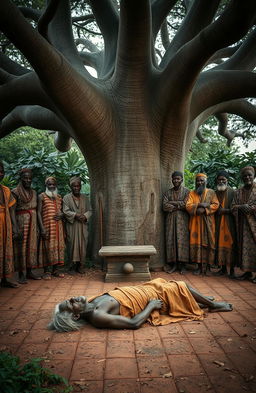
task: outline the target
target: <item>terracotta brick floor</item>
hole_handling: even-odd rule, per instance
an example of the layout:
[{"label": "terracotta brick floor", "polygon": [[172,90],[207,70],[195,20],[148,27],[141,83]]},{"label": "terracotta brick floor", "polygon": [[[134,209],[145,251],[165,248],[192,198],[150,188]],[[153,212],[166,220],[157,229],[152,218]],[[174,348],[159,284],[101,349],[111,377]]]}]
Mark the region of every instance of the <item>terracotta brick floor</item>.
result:
[{"label": "terracotta brick floor", "polygon": [[[48,331],[46,327],[56,302],[75,295],[93,296],[113,288],[120,283],[104,283],[104,273],[99,270],[88,270],[85,276],[67,276],[63,279],[54,278],[50,281],[32,281],[16,289],[0,289],[0,349],[20,356],[23,361],[36,357],[43,357],[45,366],[67,378],[74,387],[74,392],[103,393],[229,393],[256,392],[256,286],[249,282],[232,281],[225,277],[198,277],[189,272],[183,276],[177,274],[169,275],[163,272],[152,273],[152,278],[160,277],[186,281],[206,295],[212,294],[218,299],[223,299],[233,304],[234,308],[233,312],[208,314],[203,321],[185,322],[159,327],[145,326],[136,331],[122,330],[118,331],[99,330],[88,325],[78,332],[61,334]],[[119,285],[130,284],[126,282]]]}]

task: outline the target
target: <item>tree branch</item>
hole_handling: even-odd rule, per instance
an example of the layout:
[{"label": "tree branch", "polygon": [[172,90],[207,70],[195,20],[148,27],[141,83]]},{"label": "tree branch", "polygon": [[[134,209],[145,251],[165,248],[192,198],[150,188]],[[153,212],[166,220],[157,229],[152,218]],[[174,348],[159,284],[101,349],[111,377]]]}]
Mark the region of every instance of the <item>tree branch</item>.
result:
[{"label": "tree branch", "polygon": [[246,121],[252,124],[256,124],[256,110],[255,106],[251,104],[251,103],[244,99],[237,99],[235,100],[225,101],[213,106],[208,108],[203,112],[195,119],[190,123],[189,127],[189,131],[187,135],[187,140],[186,144],[188,149],[192,142],[194,136],[199,132],[199,128],[202,124],[206,122],[209,117],[214,116],[218,113],[227,113],[234,114],[241,117]]},{"label": "tree branch", "polygon": [[84,51],[85,52],[79,52],[79,54],[84,64],[84,65],[89,66],[95,69],[98,74],[98,69],[100,69],[102,62],[102,52],[92,53]]},{"label": "tree branch", "polygon": [[238,45],[221,49],[215,52],[208,60],[206,64],[207,65],[214,63],[222,62],[220,63],[223,64],[223,61],[221,61],[223,58],[229,58],[240,48],[241,44],[238,44]]},{"label": "tree branch", "polygon": [[216,70],[220,69],[225,70],[253,70],[256,64],[256,53],[255,49],[256,39],[256,29],[254,29],[248,36],[244,41],[229,59],[220,65],[214,68]]},{"label": "tree branch", "polygon": [[164,68],[181,47],[196,36],[199,32],[210,24],[219,6],[220,0],[213,0],[209,2],[202,0],[194,1],[183,21],[178,31],[172,41],[161,63],[161,68]]},{"label": "tree branch", "polygon": [[38,129],[45,130],[59,131],[70,136],[71,131],[69,127],[53,112],[46,108],[36,105],[31,106],[27,105],[18,106],[9,113],[3,120],[1,124],[1,129],[0,134],[1,138],[12,132],[18,128],[22,126],[30,126]]},{"label": "tree branch", "polygon": [[201,113],[205,111],[206,109],[223,102],[246,97],[256,97],[256,74],[248,71],[216,71],[212,70],[202,74],[193,92],[191,111],[191,121],[197,117]]},{"label": "tree branch", "polygon": [[[170,89],[176,92],[175,96],[172,95],[172,107],[175,112],[180,108],[182,110],[181,100],[188,100],[188,96],[193,87],[198,75],[206,62],[216,51],[223,47],[229,46],[245,35],[248,30],[254,22],[256,11],[256,2],[253,0],[247,0],[244,2],[237,0],[233,0],[223,13],[218,19],[203,30],[194,38],[180,49],[170,62],[160,77],[160,86],[163,85],[164,87],[161,93],[167,99]],[[177,103],[177,109],[173,103],[173,102]],[[171,73],[173,70],[177,71]]]},{"label": "tree branch", "polygon": [[177,2],[179,0],[152,0],[152,6],[151,4],[152,14],[152,27],[153,41],[155,41],[156,37],[161,26],[164,22],[165,19],[172,8]]},{"label": "tree branch", "polygon": [[138,2],[135,0],[122,0],[120,6],[120,22],[118,48],[115,75],[118,90],[121,84],[124,89],[134,83],[134,77],[138,86],[139,81],[145,81],[151,68],[151,11],[149,3],[149,0],[141,0]]},{"label": "tree branch", "polygon": [[[42,88],[41,84],[34,72],[31,72],[21,76],[15,76],[5,73],[5,81],[3,80],[4,84],[0,85],[0,99],[1,103],[0,110],[0,119],[2,119],[17,106],[24,105],[40,105],[49,108],[53,109],[54,105]],[[3,76],[3,70],[2,72],[2,78]]]},{"label": "tree branch", "polygon": [[72,27],[71,13],[70,8],[70,4],[69,0],[50,0],[49,4],[45,12],[42,16],[39,21],[38,27],[43,36],[46,37],[49,42],[62,53],[79,72],[84,72],[84,66],[81,60],[74,42]]},{"label": "tree branch", "polygon": [[208,139],[204,138],[200,130],[198,129],[196,133],[196,136],[200,142],[204,144],[208,142]]},{"label": "tree branch", "polygon": [[162,24],[160,31],[161,33],[161,38],[163,46],[165,49],[166,51],[170,43],[168,29],[167,23],[165,20]]},{"label": "tree branch", "polygon": [[19,7],[18,7],[20,11],[23,15],[24,17],[32,20],[36,22],[39,20],[42,14],[42,11],[37,9],[35,9],[28,7],[21,6]]},{"label": "tree branch", "polygon": [[101,0],[100,2],[97,0],[91,0],[90,2],[95,18],[100,29],[102,33],[104,41],[104,57],[101,69],[98,70],[100,79],[101,78],[108,76],[112,74],[114,70],[115,61],[116,57],[117,43],[119,24],[119,16],[117,12],[116,7],[110,0]]},{"label": "tree branch", "polygon": [[28,69],[24,67],[23,67],[9,58],[2,52],[0,52],[0,67],[2,68],[9,73],[17,76],[25,74],[29,72],[31,72],[32,71]]},{"label": "tree branch", "polygon": [[243,133],[239,133],[233,132],[228,129],[228,117],[227,113],[215,113],[215,116],[219,123],[218,128],[218,132],[219,134],[227,139],[227,144],[229,147],[232,141],[235,137],[243,137]]}]

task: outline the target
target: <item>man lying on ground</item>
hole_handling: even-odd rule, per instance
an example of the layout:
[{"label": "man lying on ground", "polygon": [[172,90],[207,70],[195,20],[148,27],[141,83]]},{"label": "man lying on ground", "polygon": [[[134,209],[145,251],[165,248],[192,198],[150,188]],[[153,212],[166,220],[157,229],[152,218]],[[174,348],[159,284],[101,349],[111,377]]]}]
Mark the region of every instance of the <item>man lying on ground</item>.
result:
[{"label": "man lying on ground", "polygon": [[85,296],[75,297],[64,301],[56,305],[52,320],[47,328],[60,332],[77,330],[87,322],[97,328],[124,329],[138,329],[141,325],[147,321],[154,326],[163,325],[184,320],[202,320],[204,313],[202,309],[206,307],[212,312],[232,311],[232,305],[225,302],[214,302],[212,297],[205,296],[198,292],[183,281],[167,281],[161,278],[158,278],[151,281],[135,286],[120,287],[103,294],[87,300]]}]

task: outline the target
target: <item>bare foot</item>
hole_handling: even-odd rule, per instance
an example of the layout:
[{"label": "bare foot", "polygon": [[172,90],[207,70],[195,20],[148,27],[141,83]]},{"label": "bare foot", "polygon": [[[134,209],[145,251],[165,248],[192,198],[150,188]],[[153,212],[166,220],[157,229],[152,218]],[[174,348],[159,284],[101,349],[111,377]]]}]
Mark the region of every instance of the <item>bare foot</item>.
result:
[{"label": "bare foot", "polygon": [[210,312],[223,312],[232,311],[233,309],[233,305],[225,302],[214,302],[212,307],[210,308],[209,309]]}]

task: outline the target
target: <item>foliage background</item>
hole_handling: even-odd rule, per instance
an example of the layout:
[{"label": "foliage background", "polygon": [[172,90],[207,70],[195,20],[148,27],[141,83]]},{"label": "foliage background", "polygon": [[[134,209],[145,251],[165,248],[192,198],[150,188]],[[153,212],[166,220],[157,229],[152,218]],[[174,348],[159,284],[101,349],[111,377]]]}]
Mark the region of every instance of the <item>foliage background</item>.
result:
[{"label": "foliage background", "polygon": [[31,168],[33,171],[33,188],[39,193],[45,190],[44,180],[48,176],[55,176],[57,180],[59,194],[64,195],[70,191],[69,184],[70,177],[74,175],[80,175],[83,181],[83,192],[89,193],[89,183],[88,170],[83,157],[75,143],[73,145],[69,152],[65,153],[61,153],[57,152],[53,142],[53,135],[44,131],[36,130],[29,127],[23,127],[0,141],[0,160],[4,161],[5,171],[5,177],[2,183],[13,189],[17,184],[19,177],[18,173],[21,168]]}]

